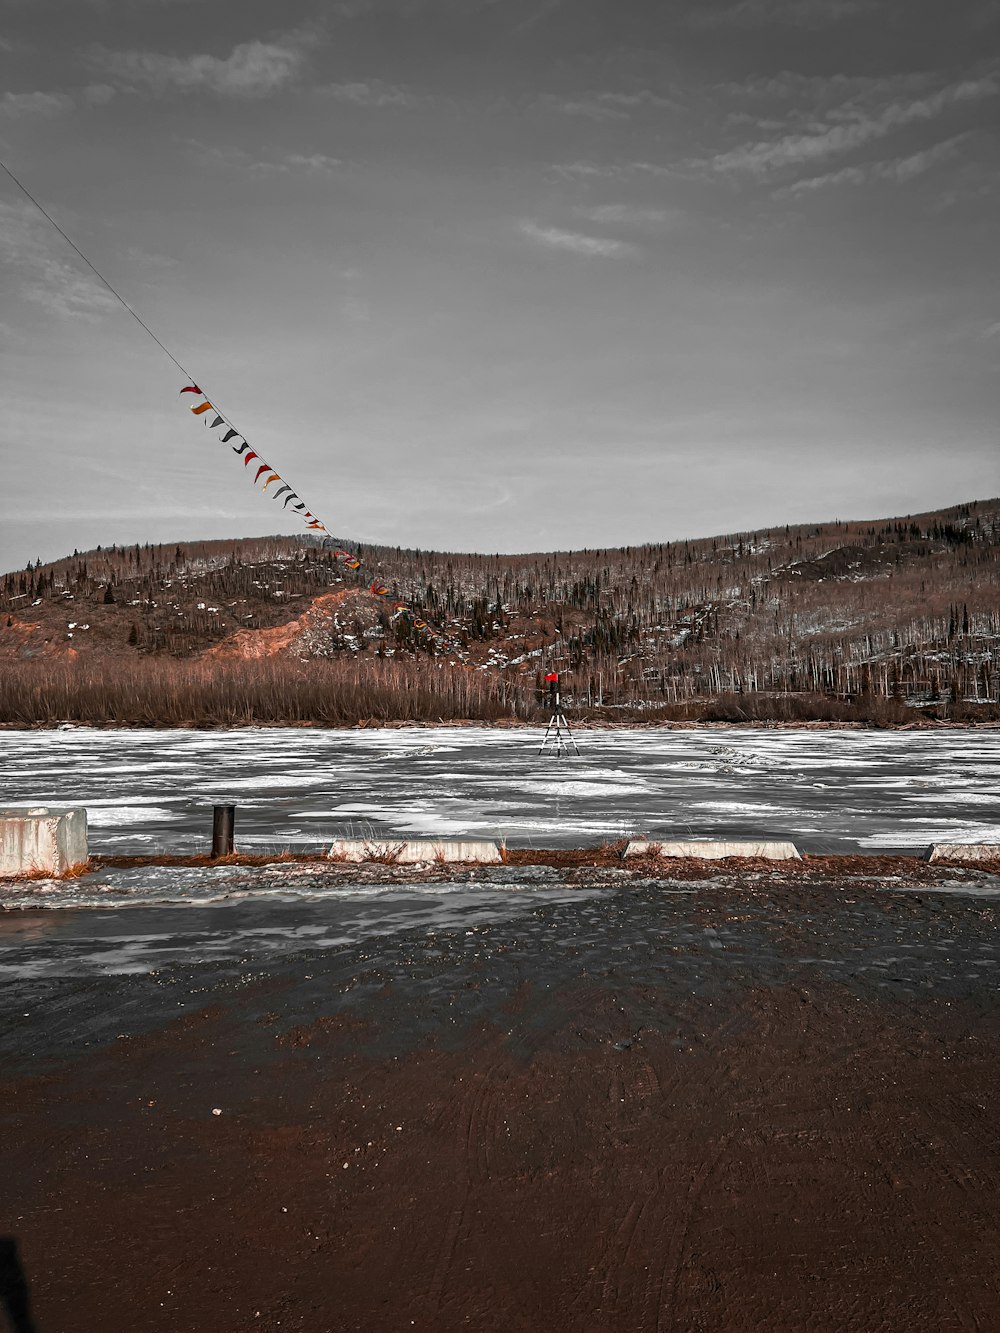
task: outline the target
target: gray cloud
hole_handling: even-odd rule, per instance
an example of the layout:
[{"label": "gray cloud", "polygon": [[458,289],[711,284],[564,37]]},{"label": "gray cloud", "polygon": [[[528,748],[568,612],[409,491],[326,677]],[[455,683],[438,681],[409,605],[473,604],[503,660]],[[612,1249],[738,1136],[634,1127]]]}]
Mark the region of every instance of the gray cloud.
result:
[{"label": "gray cloud", "polygon": [[793,70],[784,69],[771,75],[752,77],[739,82],[730,82],[715,86],[722,96],[753,100],[784,101],[793,100],[799,104],[808,104],[811,113],[833,106],[852,105],[856,102],[870,100],[884,102],[889,99],[926,92],[941,84],[942,75],[931,71],[911,71],[875,76],[840,72],[831,74],[808,74]]},{"label": "gray cloud", "polygon": [[561,179],[576,180],[599,179],[620,179],[632,175],[674,179],[697,174],[697,169],[690,164],[684,167],[639,160],[601,163],[583,159],[564,163],[553,164],[549,169],[553,176]]},{"label": "gray cloud", "polygon": [[909,125],[934,119],[951,107],[994,96],[1000,91],[1000,75],[991,74],[945,87],[924,97],[906,102],[891,101],[871,111],[855,103],[845,104],[827,113],[826,119],[807,130],[747,144],[715,155],[706,165],[719,172],[762,176],[791,167],[797,167],[857,149]]},{"label": "gray cloud", "polygon": [[179,261],[172,257],[159,253],[150,252],[137,245],[129,245],[124,252],[124,257],[132,264],[146,273],[169,272],[175,270],[179,267]]},{"label": "gray cloud", "polygon": [[633,109],[643,108],[666,109],[676,109],[679,104],[678,100],[653,92],[648,89],[642,89],[635,92],[628,93],[618,92],[603,92],[598,95],[599,99],[602,104]]},{"label": "gray cloud", "polygon": [[415,107],[425,99],[403,88],[376,79],[367,81],[328,84],[317,90],[321,95],[335,100],[360,106],[381,108],[386,106],[407,107]]},{"label": "gray cloud", "polygon": [[947,190],[943,191],[935,203],[935,211],[943,214],[956,209],[970,209],[980,216],[985,208],[993,208],[1000,198],[1000,175],[993,165],[974,161],[966,161],[956,165],[951,174]]},{"label": "gray cloud", "polygon": [[259,171],[274,170],[274,164],[255,157],[246,151],[230,145],[208,144],[198,140],[191,139],[186,141],[185,145],[202,165],[214,170],[219,168],[251,173]]},{"label": "gray cloud", "polygon": [[680,215],[679,210],[640,206],[622,203],[614,203],[577,208],[577,215],[589,221],[602,226],[618,225],[641,231],[659,231],[679,219]]},{"label": "gray cloud", "polygon": [[551,170],[555,176],[569,179],[588,178],[610,178],[618,175],[620,169],[613,164],[604,164],[582,159],[566,163],[553,164]]},{"label": "gray cloud", "polygon": [[514,29],[514,33],[524,33],[545,20],[561,6],[564,0],[540,0],[538,6],[521,22]]},{"label": "gray cloud", "polygon": [[679,106],[678,100],[645,89],[632,92],[605,91],[592,93],[585,97],[569,98],[546,94],[537,99],[540,106],[566,114],[597,120],[627,120],[633,112],[648,109],[661,110],[665,109],[674,110]]},{"label": "gray cloud", "polygon": [[188,140],[186,145],[204,165],[213,170],[223,168],[253,175],[299,171],[314,172],[330,172],[345,165],[341,159],[319,153],[305,154],[298,152],[288,152],[280,156],[265,158],[255,156],[242,149],[229,145],[211,145],[198,140]]},{"label": "gray cloud", "polygon": [[72,109],[74,103],[72,97],[63,93],[52,93],[40,91],[22,93],[6,92],[0,100],[0,115],[12,119],[18,119],[24,116],[36,116],[51,117]]},{"label": "gray cloud", "polygon": [[117,307],[117,302],[107,290],[81,268],[73,256],[60,253],[68,249],[28,205],[22,207],[0,203],[0,258],[5,266],[19,273],[21,296],[59,317],[93,320]]},{"label": "gray cloud", "polygon": [[99,46],[92,49],[89,59],[92,67],[122,85],[145,89],[157,95],[173,92],[207,91],[223,97],[261,97],[277,91],[292,81],[300,71],[303,61],[303,50],[293,42],[281,45],[251,41],[236,45],[228,57],[222,58],[202,53],[181,57],[141,51],[111,51]]},{"label": "gray cloud", "polygon": [[606,102],[600,98],[594,99],[568,99],[544,93],[538,100],[538,105],[541,109],[554,111],[562,114],[600,121],[628,119],[628,112]]},{"label": "gray cloud", "polygon": [[807,28],[823,28],[861,14],[870,14],[873,7],[872,0],[740,0],[736,3],[715,9],[700,3],[691,13],[689,21],[695,28],[721,28],[725,27],[748,28],[780,25]]},{"label": "gray cloud", "polygon": [[634,256],[639,253],[638,248],[630,243],[608,238],[597,237],[548,226],[543,226],[528,220],[518,223],[518,229],[522,235],[546,248],[571,252],[575,254],[592,257],[617,257]]},{"label": "gray cloud", "polygon": [[323,154],[317,153],[305,155],[298,153],[290,153],[272,166],[274,170],[301,170],[318,173],[335,171],[344,165],[342,160]]},{"label": "gray cloud", "polygon": [[86,86],[83,91],[84,100],[90,105],[96,106],[105,105],[112,101],[116,95],[116,90],[110,85],[103,83],[94,83]]},{"label": "gray cloud", "polygon": [[902,184],[928,171],[940,162],[953,158],[958,148],[969,136],[963,132],[931,147],[905,156],[848,167],[832,172],[799,181],[775,193],[782,197],[792,197],[813,192],[820,189],[842,185],[860,186],[874,181]]}]

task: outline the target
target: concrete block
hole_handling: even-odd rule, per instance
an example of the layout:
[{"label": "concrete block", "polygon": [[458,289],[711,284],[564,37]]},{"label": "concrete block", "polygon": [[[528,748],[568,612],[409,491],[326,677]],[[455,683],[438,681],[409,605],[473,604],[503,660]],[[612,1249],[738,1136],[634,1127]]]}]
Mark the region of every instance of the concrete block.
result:
[{"label": "concrete block", "polygon": [[411,840],[338,839],[332,845],[328,854],[329,859],[357,862],[374,861],[387,861],[397,865],[430,862],[499,864],[502,860],[499,846],[496,842],[485,840]]},{"label": "concrete block", "polygon": [[0,876],[9,877],[40,874],[58,878],[88,861],[87,816],[85,808],[52,809],[45,807],[0,809]]},{"label": "concrete block", "polygon": [[666,858],[690,858],[716,860],[731,858],[759,858],[773,860],[802,859],[794,844],[788,841],[671,840],[667,841],[630,841],[624,852],[625,857],[652,854]]},{"label": "concrete block", "polygon": [[927,860],[931,862],[946,861],[969,863],[1000,861],[1000,843],[988,843],[986,844],[935,844],[929,849]]}]

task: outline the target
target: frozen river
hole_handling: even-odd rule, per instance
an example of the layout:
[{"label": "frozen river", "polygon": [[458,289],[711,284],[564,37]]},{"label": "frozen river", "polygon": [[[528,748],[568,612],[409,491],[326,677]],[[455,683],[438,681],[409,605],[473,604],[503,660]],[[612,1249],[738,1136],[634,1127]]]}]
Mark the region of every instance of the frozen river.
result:
[{"label": "frozen river", "polygon": [[203,732],[75,729],[0,732],[0,805],[83,805],[88,811],[92,851],[109,855],[207,851],[213,803],[237,803],[237,848],[248,851],[311,849],[338,836],[472,836],[505,838],[511,847],[584,845],[641,834],[654,836],[792,838],[804,852],[917,851],[936,841],[1000,842],[1000,733],[951,730],[928,732],[649,730],[598,730],[579,733],[580,758],[537,757],[541,732],[471,728],[347,731],[268,729]]}]

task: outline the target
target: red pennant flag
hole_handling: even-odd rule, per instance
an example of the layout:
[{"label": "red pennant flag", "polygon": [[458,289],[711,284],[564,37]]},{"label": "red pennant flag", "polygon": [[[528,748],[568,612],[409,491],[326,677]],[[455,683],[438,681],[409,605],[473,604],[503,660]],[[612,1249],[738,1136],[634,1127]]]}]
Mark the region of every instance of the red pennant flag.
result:
[{"label": "red pennant flag", "polygon": [[254,450],[249,450],[243,459],[245,467],[252,459],[260,457]]},{"label": "red pennant flag", "polygon": [[195,393],[201,396],[203,392],[197,384],[192,384],[183,388],[179,391],[181,394],[186,393]]},{"label": "red pennant flag", "polygon": [[260,479],[261,475],[265,472],[272,471],[269,464],[265,463],[258,468],[254,481],[255,485]]}]

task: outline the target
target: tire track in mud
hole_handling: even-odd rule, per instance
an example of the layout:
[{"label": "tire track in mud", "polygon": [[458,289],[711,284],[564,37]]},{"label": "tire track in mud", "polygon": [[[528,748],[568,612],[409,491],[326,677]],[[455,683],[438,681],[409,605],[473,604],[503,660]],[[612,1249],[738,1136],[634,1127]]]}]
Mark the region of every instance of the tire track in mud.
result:
[{"label": "tire track in mud", "polygon": [[[941,1207],[941,1190],[961,1183],[959,1175],[928,1147],[931,1136],[947,1141],[949,1158],[968,1161],[970,1144],[955,1140],[963,1116],[945,1105],[901,1103],[893,1091],[899,1058],[909,1059],[927,1016],[917,1005],[903,1002],[894,1013],[844,987],[823,986],[818,1003],[802,1007],[808,1019],[791,1044],[809,1052],[816,1100],[811,1124],[788,1125],[764,1136],[764,1154],[776,1150],[782,1178],[789,1188],[793,1171],[804,1171],[795,1182],[800,1190],[812,1172],[825,1200],[825,1212],[815,1220],[829,1235],[843,1234],[838,1256],[812,1244],[813,1273],[825,1283],[837,1282],[821,1311],[798,1310],[802,1329],[895,1329],[902,1317],[920,1327],[965,1330],[989,1328],[997,1299],[995,1282],[976,1296],[966,1283],[948,1285],[939,1275],[957,1272],[955,1243],[942,1245],[932,1198]],[[922,1204],[895,1190],[885,1164],[895,1157],[905,1160],[907,1173],[919,1180],[928,1197]],[[766,1328],[785,1317],[773,1292],[758,1320],[746,1309],[747,1327]],[[863,1268],[869,1285],[867,1301],[851,1290],[854,1270]],[[876,1277],[879,1272],[895,1313],[890,1320],[879,1311],[887,1299]],[[996,1213],[992,1209],[979,1225],[996,1236]],[[951,1216],[961,1216],[968,1208],[960,1198],[946,1208]],[[769,1112],[766,1101],[756,1109],[763,1118]],[[925,1184],[937,1174],[936,1186]]]},{"label": "tire track in mud", "polygon": [[[667,1333],[683,1317],[679,1307],[679,1289],[690,1242],[693,1217],[709,1180],[719,1166],[728,1147],[728,1139],[724,1139],[712,1155],[702,1160],[691,1174],[681,1216],[672,1236],[667,1257],[662,1265],[659,1281],[656,1286],[655,1306],[650,1312],[647,1301],[644,1308],[645,1320],[643,1327],[651,1328],[656,1333]],[[669,1287],[669,1309],[664,1310],[664,1292]],[[647,1288],[647,1294],[652,1294],[652,1282]],[[649,1321],[655,1316],[655,1323]]]},{"label": "tire track in mud", "polygon": [[[738,1239],[741,1264],[751,1271],[767,1268],[774,1257],[768,1246],[777,1226],[787,1225],[783,1202],[799,1159],[808,1167],[810,1159],[850,1161],[850,1153],[828,1126],[802,1121],[802,1106],[795,1107],[794,1086],[801,1078],[803,1058],[808,1061],[822,1091],[821,1102],[828,1105],[846,1062],[860,1056],[858,1042],[832,1039],[846,1007],[826,986],[818,997],[794,976],[789,986],[756,989],[744,998],[743,1020],[724,1013],[714,1033],[706,1033],[708,1067],[699,1085],[698,1100],[706,1114],[717,1104],[720,1130],[713,1152],[706,1141],[701,1160],[694,1163],[674,1231],[657,1302],[656,1332],[722,1327],[768,1330],[789,1325],[780,1290],[771,1290],[764,1299],[741,1283],[739,1306],[718,1273],[734,1278],[731,1259],[719,1233]],[[811,1314],[799,1308],[796,1328],[852,1328],[846,1314],[843,1324],[814,1322]],[[698,1214],[702,1205],[709,1230],[699,1225]],[[744,1021],[747,1011],[753,1014],[752,1025]]]},{"label": "tire track in mud", "polygon": [[[605,1058],[614,1061],[606,1073],[606,1128],[610,1138],[609,1153],[619,1153],[622,1167],[635,1181],[636,1191],[622,1212],[605,1222],[598,1211],[594,1229],[605,1233],[596,1259],[569,1304],[570,1312],[581,1328],[614,1327],[641,1333],[658,1333],[665,1290],[673,1286],[684,1255],[691,1219],[702,1191],[724,1150],[716,1143],[670,1143],[669,1125],[677,1104],[685,1102],[685,1056],[675,1040],[652,1028],[638,1027],[629,1005],[616,1003],[620,1022],[633,1028],[631,1040],[611,1047],[623,1053],[616,1060],[605,1047]],[[678,1032],[688,1025],[705,1027],[705,1013],[679,1016]],[[679,1168],[663,1156],[664,1140],[683,1165]],[[651,1143],[660,1148],[648,1165],[645,1156]],[[708,1154],[692,1163],[698,1153]]]},{"label": "tire track in mud", "polygon": [[677,1174],[664,1166],[657,1169],[655,1187],[639,1199],[633,1199],[611,1232],[587,1281],[582,1285],[569,1309],[584,1328],[599,1316],[613,1327],[636,1333],[663,1333],[674,1326],[679,1283],[689,1248],[693,1219],[704,1191],[726,1152],[727,1141],[709,1146],[709,1153],[693,1166],[685,1166],[683,1188],[678,1190]]},{"label": "tire track in mud", "polygon": [[[906,1229],[898,1223],[896,1229],[908,1255],[908,1265],[918,1274],[917,1260],[909,1258],[915,1247],[906,1232],[916,1232],[920,1239],[919,1249],[931,1258],[938,1273],[957,1274],[965,1257],[966,1242],[976,1236],[1000,1236],[1000,1210],[982,1172],[975,1165],[987,1152],[987,1134],[993,1139],[992,1150],[996,1156],[996,1137],[981,1107],[970,1107],[966,1099],[952,1096],[931,1098],[910,1108],[910,1123],[897,1123],[896,1130],[905,1140],[908,1174],[915,1176],[914,1167],[920,1168],[916,1189],[901,1185],[897,1192],[897,1211],[905,1215]],[[941,1294],[955,1318],[955,1328],[972,1331],[991,1326],[1000,1298],[1000,1284],[981,1271],[964,1275],[965,1280],[952,1282]],[[914,1193],[930,1195],[929,1180],[938,1183],[934,1194],[944,1190],[957,1196],[948,1211],[964,1223],[958,1234],[953,1227],[946,1236],[935,1226],[933,1212],[924,1199],[913,1200]]]},{"label": "tire track in mud", "polygon": [[[612,1327],[643,1333],[690,1327],[682,1280],[697,1225],[696,1217],[706,1190],[729,1153],[732,1131],[723,1127],[720,1109],[726,1105],[731,1084],[778,1033],[789,1036],[789,1014],[776,997],[765,991],[755,994],[751,1045],[742,1040],[748,1029],[747,1012],[692,999],[682,1002],[670,1025],[676,1035],[645,1028],[638,1035],[660,1048],[655,1062],[644,1053],[641,1040],[631,1045],[628,1055],[609,1072],[610,1128],[623,1142],[644,1113],[652,1118],[637,1133],[641,1144],[657,1138],[655,1124],[662,1123],[667,1131],[675,1114],[684,1122],[706,1118],[705,1136],[677,1142],[665,1134],[671,1156],[648,1171],[633,1159],[631,1166],[656,1183],[609,1223],[598,1261],[571,1303],[574,1316],[607,1319]],[[807,1005],[795,1014],[793,1043],[801,1042],[810,1016]],[[753,1101],[766,1102],[769,1089],[762,1084]]]},{"label": "tire track in mud", "polygon": [[471,1075],[468,1088],[458,1104],[454,1127],[454,1151],[457,1168],[455,1188],[459,1196],[452,1204],[431,1265],[426,1300],[431,1310],[440,1311],[446,1303],[446,1293],[457,1255],[468,1237],[470,1207],[478,1191],[491,1181],[492,1147],[498,1120],[498,1097],[495,1085],[496,1076],[504,1061],[503,1054],[495,1054],[484,1069],[477,1070]]}]

